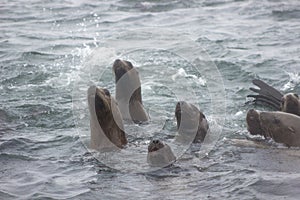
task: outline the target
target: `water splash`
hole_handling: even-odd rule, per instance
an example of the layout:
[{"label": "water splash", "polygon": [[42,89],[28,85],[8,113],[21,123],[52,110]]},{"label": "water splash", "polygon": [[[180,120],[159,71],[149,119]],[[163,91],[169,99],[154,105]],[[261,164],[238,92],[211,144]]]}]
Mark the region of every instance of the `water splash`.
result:
[{"label": "water splash", "polygon": [[282,89],[283,91],[292,90],[296,87],[295,86],[299,84],[300,82],[300,73],[285,72],[289,75],[289,81],[284,85]]},{"label": "water splash", "polygon": [[206,86],[206,81],[205,79],[201,77],[197,77],[196,75],[191,74],[187,74],[185,70],[183,68],[179,68],[181,69],[178,69],[177,73],[173,75],[172,76],[172,80],[174,81],[179,77],[190,78],[196,80],[198,84],[199,83],[202,86]]}]

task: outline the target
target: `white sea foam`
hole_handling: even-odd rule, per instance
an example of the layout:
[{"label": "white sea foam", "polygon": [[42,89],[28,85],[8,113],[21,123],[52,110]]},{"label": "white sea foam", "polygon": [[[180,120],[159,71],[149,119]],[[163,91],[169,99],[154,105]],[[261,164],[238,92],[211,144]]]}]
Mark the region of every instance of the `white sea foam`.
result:
[{"label": "white sea foam", "polygon": [[180,77],[189,78],[193,79],[202,86],[205,86],[206,84],[206,80],[202,77],[198,77],[195,75],[186,73],[186,71],[182,68],[181,68],[175,73],[177,74],[172,75],[172,80],[174,81],[178,78]]},{"label": "white sea foam", "polygon": [[288,72],[287,73],[289,76],[289,81],[284,85],[282,89],[283,91],[292,90],[296,85],[300,83],[300,73],[296,73]]}]

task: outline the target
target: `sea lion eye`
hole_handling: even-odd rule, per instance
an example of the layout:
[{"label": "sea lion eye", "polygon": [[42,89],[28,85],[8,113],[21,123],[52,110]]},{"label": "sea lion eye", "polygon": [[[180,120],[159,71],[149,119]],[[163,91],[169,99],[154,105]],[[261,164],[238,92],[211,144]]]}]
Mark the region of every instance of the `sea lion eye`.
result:
[{"label": "sea lion eye", "polygon": [[298,94],[294,93],[294,96],[298,98],[299,98]]},{"label": "sea lion eye", "polygon": [[110,92],[106,89],[102,90],[104,91],[105,95],[110,96]]},{"label": "sea lion eye", "polygon": [[131,62],[127,61],[125,61],[128,66],[129,67],[131,68],[129,69],[133,68],[133,66]]}]

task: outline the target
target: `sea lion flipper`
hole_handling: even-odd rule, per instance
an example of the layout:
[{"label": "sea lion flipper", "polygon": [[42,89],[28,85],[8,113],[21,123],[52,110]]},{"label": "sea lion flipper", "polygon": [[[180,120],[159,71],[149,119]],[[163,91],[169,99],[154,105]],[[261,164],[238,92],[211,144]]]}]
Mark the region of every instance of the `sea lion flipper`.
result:
[{"label": "sea lion flipper", "polygon": [[252,87],[249,88],[249,89],[254,92],[259,93],[260,93],[260,90]]},{"label": "sea lion flipper", "polygon": [[247,97],[249,97],[254,98],[253,102],[256,103],[265,103],[269,105],[270,106],[271,106],[277,110],[280,110],[280,102],[276,101],[273,99],[267,96],[259,95],[247,95]]},{"label": "sea lion flipper", "polygon": [[251,82],[258,87],[259,87],[259,89],[253,88],[251,86],[250,90],[254,92],[258,93],[258,95],[249,95],[246,97],[250,97],[254,98],[253,102],[256,103],[265,103],[271,106],[277,110],[280,110],[281,98],[284,96],[280,92],[271,86],[264,82],[258,79],[255,79]]},{"label": "sea lion flipper", "polygon": [[271,96],[279,101],[280,101],[283,96],[283,94],[273,87],[269,85],[263,81],[258,79],[254,79],[252,82],[252,83],[260,88],[259,93],[259,94],[267,96]]}]

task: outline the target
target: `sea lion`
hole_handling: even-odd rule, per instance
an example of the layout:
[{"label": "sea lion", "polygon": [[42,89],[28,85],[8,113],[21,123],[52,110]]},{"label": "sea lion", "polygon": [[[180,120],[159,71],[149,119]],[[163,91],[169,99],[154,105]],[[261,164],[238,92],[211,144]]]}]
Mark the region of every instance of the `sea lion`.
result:
[{"label": "sea lion", "polygon": [[288,93],[283,96],[281,100],[280,109],[281,111],[293,114],[300,116],[300,100],[298,95],[294,93]]},{"label": "sea lion", "polygon": [[279,111],[285,112],[293,114],[300,116],[300,100],[298,95],[293,93],[283,94],[276,89],[262,81],[257,79],[256,79],[252,81],[254,85],[258,86],[261,89],[251,88],[249,89],[259,94],[257,95],[249,95],[246,97],[252,97],[254,98],[253,102],[256,103],[265,103]]},{"label": "sea lion", "polygon": [[112,149],[123,148],[127,143],[126,135],[125,135],[122,117],[117,104],[114,98],[110,94],[110,93],[107,89],[99,88],[95,86],[91,86],[88,90],[88,103],[90,114],[91,141],[91,148],[102,151],[110,150]]},{"label": "sea lion", "polygon": [[150,166],[155,167],[164,167],[169,165],[175,161],[176,159],[176,158],[171,149],[168,145],[164,143],[159,140],[152,140],[149,145],[148,148],[147,161]]},{"label": "sea lion", "polygon": [[253,109],[248,111],[246,119],[247,123],[248,131],[253,135],[262,135],[266,138],[272,138],[275,142],[282,143],[289,147],[294,146],[300,146],[300,117],[296,115],[280,111],[272,112],[257,111]]},{"label": "sea lion", "polygon": [[113,71],[115,75],[116,90],[116,94],[115,96],[117,101],[124,120],[131,120],[135,123],[139,123],[144,122],[150,120],[143,106],[142,99],[141,88],[141,84],[138,71],[132,64],[131,62],[123,60],[117,59],[113,64]]},{"label": "sea lion", "polygon": [[186,143],[186,142],[190,142],[192,141],[194,143],[203,142],[206,135],[209,129],[209,126],[207,120],[205,116],[197,107],[192,104],[188,103],[184,101],[179,101],[176,105],[175,111],[175,115],[177,122],[178,138],[177,136],[176,140]]}]

